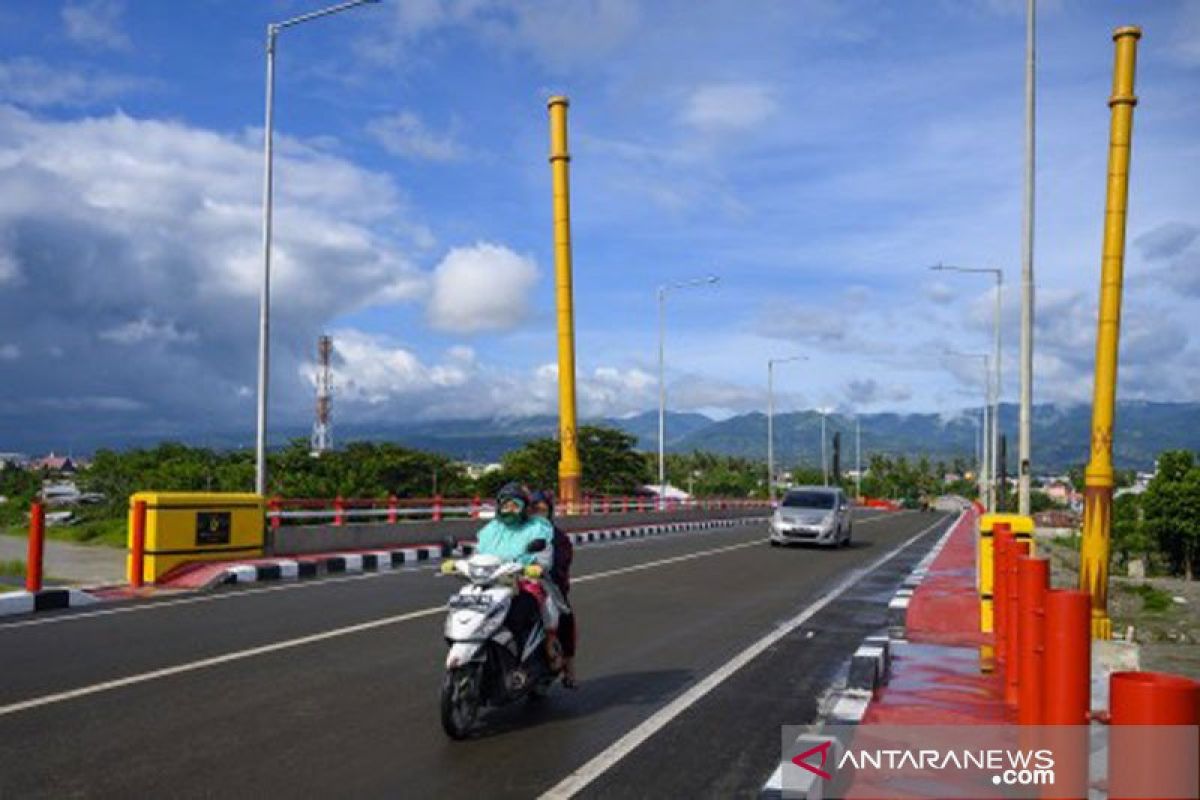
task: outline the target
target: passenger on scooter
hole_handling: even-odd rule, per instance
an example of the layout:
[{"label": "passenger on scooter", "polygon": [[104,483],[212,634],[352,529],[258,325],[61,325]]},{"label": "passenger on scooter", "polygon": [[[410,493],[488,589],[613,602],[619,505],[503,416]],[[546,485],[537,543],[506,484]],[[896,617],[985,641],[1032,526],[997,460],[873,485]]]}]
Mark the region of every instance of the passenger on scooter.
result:
[{"label": "passenger on scooter", "polygon": [[[546,519],[530,516],[529,495],[521,485],[515,482],[511,482],[500,489],[496,498],[496,516],[477,535],[476,552],[525,565],[527,577],[536,581],[549,576],[554,563],[553,528]],[[551,628],[549,615],[543,615],[537,597],[526,591],[521,591],[513,598],[506,625],[523,646],[540,615],[547,624],[547,642],[552,661],[557,660],[557,632]],[[546,542],[544,549],[535,553],[529,553],[529,543],[539,538]]]},{"label": "passenger on scooter", "polygon": [[553,565],[549,576],[561,597],[562,613],[559,620],[558,635],[562,647],[563,657],[562,684],[568,688],[574,688],[577,684],[574,665],[577,638],[575,613],[569,602],[570,580],[570,570],[573,557],[573,545],[571,540],[554,522],[554,511],[553,496],[548,490],[538,490],[531,495],[531,512],[533,516],[545,518],[553,527]]}]

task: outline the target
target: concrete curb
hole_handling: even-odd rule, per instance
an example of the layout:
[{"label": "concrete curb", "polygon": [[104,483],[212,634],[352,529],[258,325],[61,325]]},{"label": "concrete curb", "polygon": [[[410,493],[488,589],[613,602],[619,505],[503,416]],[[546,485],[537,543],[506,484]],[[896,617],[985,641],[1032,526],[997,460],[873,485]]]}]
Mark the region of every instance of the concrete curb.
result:
[{"label": "concrete curb", "polygon": [[[444,545],[417,545],[374,551],[273,559],[247,564],[232,565],[216,575],[201,588],[209,589],[222,585],[252,583],[277,580],[292,580],[336,574],[348,574],[383,571],[437,559],[451,555]],[[671,533],[729,528],[755,522],[765,522],[768,518],[740,518],[667,523],[567,533],[575,545],[640,538]],[[457,552],[468,556],[474,549],[474,542],[461,542]]]},{"label": "concrete curb", "polygon": [[58,589],[45,589],[34,593],[22,591],[0,594],[0,616],[4,616],[92,605],[101,602],[100,599],[82,590],[57,588]]}]

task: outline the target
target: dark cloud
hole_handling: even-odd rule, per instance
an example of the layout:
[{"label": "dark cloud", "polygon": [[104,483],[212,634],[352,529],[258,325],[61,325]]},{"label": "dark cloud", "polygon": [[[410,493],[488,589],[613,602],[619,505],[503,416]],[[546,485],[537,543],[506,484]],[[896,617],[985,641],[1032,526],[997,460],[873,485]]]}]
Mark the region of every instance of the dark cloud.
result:
[{"label": "dark cloud", "polygon": [[1158,261],[1171,259],[1186,250],[1200,235],[1200,227],[1182,222],[1169,222],[1155,228],[1137,238],[1135,243],[1144,258],[1151,261]]}]

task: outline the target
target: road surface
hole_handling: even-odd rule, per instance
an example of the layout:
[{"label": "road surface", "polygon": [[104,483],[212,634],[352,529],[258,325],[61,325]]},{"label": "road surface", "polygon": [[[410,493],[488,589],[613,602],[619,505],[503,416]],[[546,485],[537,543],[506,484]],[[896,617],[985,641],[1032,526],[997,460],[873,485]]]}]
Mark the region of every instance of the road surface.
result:
[{"label": "road surface", "polygon": [[853,548],[838,550],[768,548],[762,522],[719,531],[577,547],[572,595],[580,620],[579,690],[556,690],[546,703],[501,709],[472,741],[450,742],[440,730],[437,699],[442,675],[444,601],[458,584],[434,578],[429,568],[246,589],[54,614],[0,623],[0,797],[532,797],[537,795],[596,797],[753,797],[779,761],[780,726],[811,721],[818,699],[864,637],[884,625],[887,602],[903,578],[946,528],[951,518],[941,514],[863,512],[856,518]]}]

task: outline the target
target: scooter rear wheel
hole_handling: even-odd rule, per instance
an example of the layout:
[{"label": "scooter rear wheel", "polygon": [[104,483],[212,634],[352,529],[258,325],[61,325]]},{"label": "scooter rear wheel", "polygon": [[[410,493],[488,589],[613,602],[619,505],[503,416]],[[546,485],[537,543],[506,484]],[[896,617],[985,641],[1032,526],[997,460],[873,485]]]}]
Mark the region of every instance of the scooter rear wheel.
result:
[{"label": "scooter rear wheel", "polygon": [[444,731],[451,739],[460,740],[466,738],[473,727],[481,704],[482,674],[482,664],[469,664],[448,671],[445,676],[441,692],[441,720]]}]

